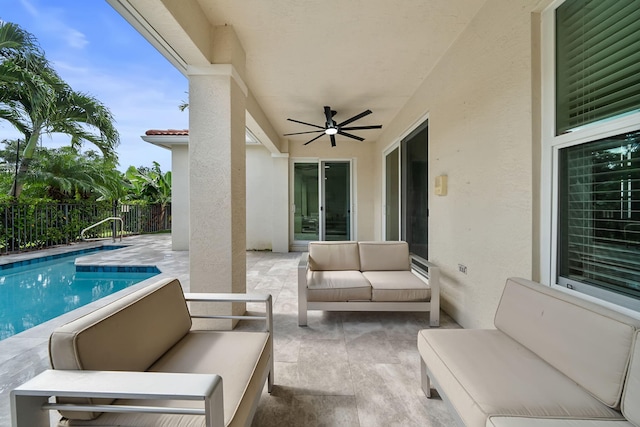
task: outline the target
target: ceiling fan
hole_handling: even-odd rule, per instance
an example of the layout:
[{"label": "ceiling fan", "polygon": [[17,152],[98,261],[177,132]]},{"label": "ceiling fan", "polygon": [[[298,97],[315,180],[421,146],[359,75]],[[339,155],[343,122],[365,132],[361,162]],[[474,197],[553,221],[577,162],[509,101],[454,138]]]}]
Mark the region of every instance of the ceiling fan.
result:
[{"label": "ceiling fan", "polygon": [[324,127],[317,125],[296,120],[289,118],[287,120],[320,129],[312,131],[285,134],[284,136],[317,133],[321,134],[305,143],[304,145],[311,143],[325,134],[330,136],[332,148],[336,146],[336,142],[335,135],[337,134],[360,141],[364,141],[364,138],[345,132],[346,131],[373,129],[378,129],[382,128],[382,125],[361,126],[346,126],[353,122],[362,118],[372,113],[372,110],[367,110],[348,119],[342,122],[338,123],[333,119],[337,112],[328,106],[324,106],[324,112],[326,120]]}]

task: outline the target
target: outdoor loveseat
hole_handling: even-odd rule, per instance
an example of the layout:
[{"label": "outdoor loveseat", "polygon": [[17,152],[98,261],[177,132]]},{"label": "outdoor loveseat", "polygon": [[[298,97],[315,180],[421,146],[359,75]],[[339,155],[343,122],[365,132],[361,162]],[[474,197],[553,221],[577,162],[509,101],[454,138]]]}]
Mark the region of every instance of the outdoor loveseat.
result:
[{"label": "outdoor loveseat", "polygon": [[421,330],[418,335],[418,347],[422,361],[422,388],[427,396],[431,397],[431,381],[444,400],[448,402],[458,423],[470,427],[640,427],[640,338],[638,332],[640,321],[561,291],[522,278],[509,278],[506,283],[494,320],[495,329],[473,329]]},{"label": "outdoor loveseat", "polygon": [[310,242],[308,247],[309,251],[302,254],[298,267],[298,325],[303,326],[307,325],[307,310],[340,311],[401,311],[430,312],[430,326],[434,327],[439,326],[439,269],[430,262],[410,257],[408,243],[400,241],[369,242],[340,241],[336,242]]},{"label": "outdoor loveseat", "polygon": [[[49,412],[41,409],[58,410],[63,415],[59,426],[191,426],[213,427],[250,426],[266,381],[270,392],[273,385],[273,350],[271,296],[238,294],[184,294],[178,279],[163,279],[56,329],[50,337],[49,347],[52,370],[47,370],[11,392],[13,427],[49,427]],[[192,317],[235,318],[244,316],[192,316],[189,311],[187,301],[202,303],[217,302],[261,302],[265,304],[265,315],[249,317],[266,322],[264,332],[199,330],[192,328]]]}]

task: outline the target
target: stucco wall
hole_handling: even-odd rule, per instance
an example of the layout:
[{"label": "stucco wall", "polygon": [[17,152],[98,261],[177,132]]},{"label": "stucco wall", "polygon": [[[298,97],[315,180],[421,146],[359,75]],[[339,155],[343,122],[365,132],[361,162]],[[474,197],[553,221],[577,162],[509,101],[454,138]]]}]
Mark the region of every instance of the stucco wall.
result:
[{"label": "stucco wall", "polygon": [[[290,162],[302,158],[306,159],[335,160],[355,160],[353,164],[355,173],[354,178],[356,229],[356,240],[373,240],[375,236],[374,218],[375,202],[375,196],[374,191],[378,191],[375,166],[373,167],[375,156],[375,141],[338,141],[337,147],[330,147],[329,137],[323,137],[306,146],[301,143],[291,143],[289,146]],[[358,135],[366,138],[365,130]]]},{"label": "stucco wall", "polygon": [[247,229],[246,238],[247,250],[272,250],[273,205],[272,194],[273,169],[271,153],[261,145],[246,145],[246,154],[247,185],[246,192],[247,197],[246,224]]},{"label": "stucco wall", "polygon": [[[532,277],[533,174],[531,14],[539,1],[492,0],[487,2],[473,21],[450,49],[378,141],[376,165],[382,162],[382,150],[391,145],[425,114],[429,115],[429,176],[430,188],[429,249],[430,259],[442,268],[443,308],[466,328],[487,328],[493,326],[493,316],[506,279],[510,276]],[[435,176],[448,175],[448,196],[434,196],[433,191]],[[376,237],[381,238],[381,182],[377,182],[376,194]],[[466,275],[459,271],[458,264],[467,266]]]}]

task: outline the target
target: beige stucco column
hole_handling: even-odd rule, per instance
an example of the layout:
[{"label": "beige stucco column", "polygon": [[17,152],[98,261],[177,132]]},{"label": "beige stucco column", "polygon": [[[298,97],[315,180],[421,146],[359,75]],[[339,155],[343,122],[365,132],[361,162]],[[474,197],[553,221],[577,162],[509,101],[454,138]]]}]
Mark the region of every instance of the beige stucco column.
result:
[{"label": "beige stucco column", "polygon": [[[189,177],[190,233],[190,289],[194,292],[244,292],[246,288],[246,198],[245,117],[247,88],[231,64],[217,64],[203,67],[189,67]],[[234,312],[243,311],[244,307],[234,307]]]},{"label": "beige stucco column", "polygon": [[289,252],[289,183],[288,179],[289,173],[289,155],[286,153],[274,154],[272,156],[273,175],[272,188],[272,252]]},{"label": "beige stucco column", "polygon": [[189,167],[188,144],[176,144],[171,147],[172,181],[172,250],[177,251],[184,251],[189,250],[189,186],[188,173]]},{"label": "beige stucco column", "polygon": [[188,152],[188,132],[175,134],[174,131],[155,131],[151,130],[145,135],[141,137],[144,141],[166,149],[171,150],[172,189],[171,190],[172,196],[171,211],[172,215],[171,226],[172,250],[177,251],[185,251],[189,250],[189,197],[188,174],[189,169]]}]

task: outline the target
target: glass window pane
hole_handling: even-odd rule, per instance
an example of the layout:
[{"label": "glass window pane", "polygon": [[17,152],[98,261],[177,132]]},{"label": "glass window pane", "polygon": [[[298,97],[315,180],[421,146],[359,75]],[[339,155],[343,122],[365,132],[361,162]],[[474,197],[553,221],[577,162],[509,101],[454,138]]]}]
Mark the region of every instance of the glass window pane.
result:
[{"label": "glass window pane", "polygon": [[390,241],[395,241],[400,240],[399,229],[399,153],[399,148],[397,148],[386,156],[386,178],[385,205],[386,209],[385,216],[385,240]]},{"label": "glass window pane", "polygon": [[560,150],[559,211],[558,280],[565,279],[587,284],[640,300],[640,132],[633,132],[567,148]]},{"label": "glass window pane", "polygon": [[319,215],[318,172],[318,163],[294,163],[294,203],[295,207],[294,220],[294,240],[319,240]]},{"label": "glass window pane", "polygon": [[350,240],[350,162],[323,162],[324,169],[325,225],[325,240],[329,241]]},{"label": "glass window pane", "polygon": [[428,128],[424,126],[403,141],[404,146],[403,155],[403,193],[404,199],[403,203],[404,237],[408,243],[411,252],[428,260]]},{"label": "glass window pane", "polygon": [[556,11],[556,134],[562,134],[582,125],[613,117],[640,109],[640,8],[637,0],[567,0]]}]

